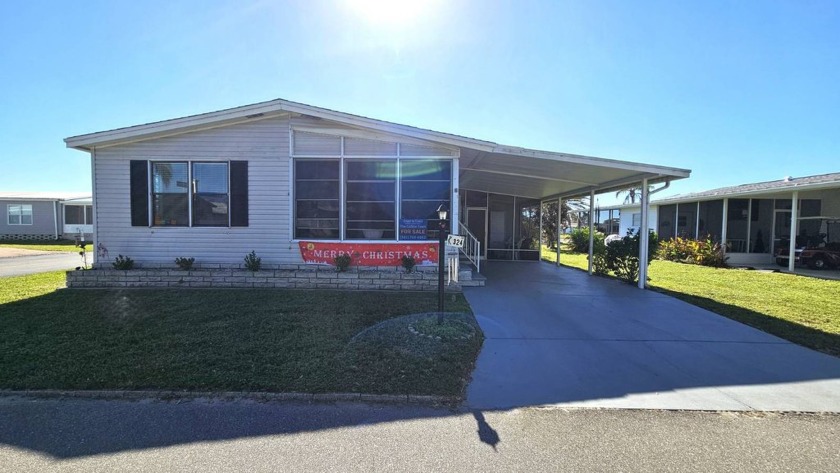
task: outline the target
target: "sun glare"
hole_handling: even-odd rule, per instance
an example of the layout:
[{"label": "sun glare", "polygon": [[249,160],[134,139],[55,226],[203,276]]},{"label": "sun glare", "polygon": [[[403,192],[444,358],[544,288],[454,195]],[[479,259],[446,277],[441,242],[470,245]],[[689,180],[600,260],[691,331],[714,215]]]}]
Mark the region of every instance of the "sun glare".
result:
[{"label": "sun glare", "polygon": [[435,1],[433,0],[346,0],[350,7],[367,20],[375,24],[386,25],[407,20],[413,20],[422,15],[428,13]]}]

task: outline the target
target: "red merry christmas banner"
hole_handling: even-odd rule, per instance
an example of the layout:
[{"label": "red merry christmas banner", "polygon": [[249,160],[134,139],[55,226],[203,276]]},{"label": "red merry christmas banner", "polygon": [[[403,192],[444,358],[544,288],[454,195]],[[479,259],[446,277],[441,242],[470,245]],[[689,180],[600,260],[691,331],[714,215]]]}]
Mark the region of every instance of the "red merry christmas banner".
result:
[{"label": "red merry christmas banner", "polygon": [[335,257],[344,254],[350,254],[353,266],[399,266],[403,255],[412,255],[417,265],[428,264],[435,264],[438,260],[438,246],[437,242],[411,243],[347,243],[300,241],[299,244],[301,255],[305,263],[322,264],[334,264]]}]

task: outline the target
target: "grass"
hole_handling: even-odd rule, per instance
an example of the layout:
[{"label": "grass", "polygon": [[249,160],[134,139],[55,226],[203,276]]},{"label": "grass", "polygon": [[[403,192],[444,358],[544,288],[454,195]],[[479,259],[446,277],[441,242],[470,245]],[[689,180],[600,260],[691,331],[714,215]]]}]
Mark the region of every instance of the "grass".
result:
[{"label": "grass", "polygon": [[[840,281],[820,279],[790,274],[748,270],[715,268],[664,261],[653,260],[649,268],[649,287],[788,340],[836,356],[840,356]],[[569,252],[567,248],[561,248],[560,260],[562,265],[587,270],[587,255]],[[556,262],[556,252],[543,247],[543,258],[547,261]]]},{"label": "grass", "polygon": [[[437,301],[435,293],[310,291],[241,289],[219,290],[194,289],[180,290],[97,290],[63,289],[63,272],[0,279],[0,389],[140,389],[291,392],[358,392],[406,394],[458,395],[462,392],[481,345],[480,336],[464,343],[442,343],[408,333],[409,314],[434,311]],[[447,310],[465,312],[459,318],[475,325],[467,302],[461,295],[448,296]]]},{"label": "grass", "polygon": [[80,250],[75,246],[75,242],[71,240],[49,240],[24,242],[20,240],[0,240],[0,247],[41,251],[70,252],[76,252]]}]

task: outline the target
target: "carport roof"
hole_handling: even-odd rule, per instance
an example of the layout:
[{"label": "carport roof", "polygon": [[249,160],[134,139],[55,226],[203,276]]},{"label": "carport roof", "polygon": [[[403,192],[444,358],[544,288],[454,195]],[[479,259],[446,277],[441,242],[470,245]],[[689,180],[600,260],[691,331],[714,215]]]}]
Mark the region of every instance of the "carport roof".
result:
[{"label": "carport roof", "polygon": [[99,148],[274,117],[286,114],[299,114],[323,119],[360,129],[402,136],[457,147],[460,151],[459,188],[541,199],[582,196],[592,191],[605,192],[637,185],[645,178],[654,183],[690,177],[690,170],[618,160],[516,147],[374,119],[280,99],[214,112],[65,138],[67,147],[87,151]]}]

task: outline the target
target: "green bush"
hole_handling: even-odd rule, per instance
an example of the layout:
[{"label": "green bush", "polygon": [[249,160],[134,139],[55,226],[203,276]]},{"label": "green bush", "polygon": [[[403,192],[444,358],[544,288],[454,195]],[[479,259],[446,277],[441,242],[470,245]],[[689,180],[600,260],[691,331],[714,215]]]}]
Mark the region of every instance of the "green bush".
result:
[{"label": "green bush", "polygon": [[112,264],[113,267],[118,270],[129,270],[133,269],[134,265],[134,261],[129,257],[121,255],[117,256]]},{"label": "green bush", "polygon": [[255,272],[259,271],[261,267],[261,258],[256,256],[255,251],[252,250],[244,259],[246,269]]},{"label": "green bush", "polygon": [[717,242],[712,239],[711,236],[707,236],[704,240],[699,240],[677,237],[660,243],[657,255],[658,259],[714,267],[725,267],[727,258],[725,255],[724,248]]},{"label": "green bush", "polygon": [[176,265],[181,269],[185,271],[188,271],[192,269],[195,259],[194,257],[177,257],[175,260]]},{"label": "green bush", "polygon": [[403,255],[401,258],[401,264],[407,273],[411,273],[416,266],[416,262],[414,257],[410,255]]},{"label": "green bush", "polygon": [[[615,273],[616,277],[629,283],[635,283],[639,277],[640,264],[639,260],[640,236],[630,229],[625,237],[620,240],[614,241],[606,246],[606,267]],[[654,254],[658,245],[658,238],[656,233],[651,231],[649,235],[649,254]],[[650,263],[650,257],[647,262]]]},{"label": "green bush", "polygon": [[351,255],[347,254],[342,254],[334,258],[334,263],[336,267],[338,272],[345,272],[349,267],[352,261]]},{"label": "green bush", "polygon": [[[573,229],[570,234],[570,242],[572,247],[572,251],[580,253],[588,253],[589,249],[589,227]],[[604,242],[605,235],[603,233],[596,231],[594,238],[594,248],[595,252],[599,252],[599,244],[601,250],[605,249]]]}]

